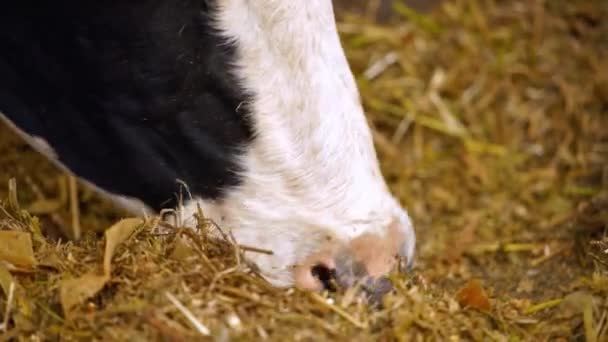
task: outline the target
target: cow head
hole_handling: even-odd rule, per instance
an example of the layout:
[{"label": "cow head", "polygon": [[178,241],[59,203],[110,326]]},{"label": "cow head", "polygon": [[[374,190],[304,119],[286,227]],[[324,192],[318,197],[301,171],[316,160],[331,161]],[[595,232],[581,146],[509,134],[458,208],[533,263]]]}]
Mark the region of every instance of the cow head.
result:
[{"label": "cow head", "polygon": [[276,286],[295,286],[307,289],[320,289],[327,285],[327,277],[335,277],[340,284],[348,286],[360,280],[377,279],[388,273],[400,257],[410,263],[414,255],[415,236],[412,224],[406,212],[390,193],[381,174],[370,131],[363,112],[357,87],[340,42],[336,27],[331,0],[292,1],[288,0],[251,1],[247,0],[218,0],[213,17],[216,29],[235,47],[236,55],[231,72],[250,99],[242,105],[253,128],[253,141],[243,148],[239,159],[241,183],[216,201],[195,199],[185,206],[186,213],[193,213],[197,205],[221,226],[230,229],[239,243],[271,250],[273,255],[248,253],[247,257],[257,265],[268,280]]}]

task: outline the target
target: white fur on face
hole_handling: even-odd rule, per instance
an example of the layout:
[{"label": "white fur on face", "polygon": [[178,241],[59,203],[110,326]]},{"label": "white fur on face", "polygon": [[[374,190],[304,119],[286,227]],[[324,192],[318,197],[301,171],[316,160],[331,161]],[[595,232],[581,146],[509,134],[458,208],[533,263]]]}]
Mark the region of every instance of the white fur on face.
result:
[{"label": "white fur on face", "polygon": [[[253,94],[253,103],[249,104],[256,137],[240,162],[244,167],[243,184],[230,190],[222,202],[198,201],[207,215],[226,229],[231,229],[238,243],[273,250],[273,256],[251,253],[246,256],[258,265],[269,281],[278,286],[292,286],[295,278],[291,267],[318,251],[323,244],[345,244],[357,236],[367,233],[385,236],[389,225],[396,221],[405,238],[402,254],[409,259],[413,257],[415,237],[409,218],[389,192],[380,172],[369,128],[363,113],[357,88],[343,51],[336,28],[331,0],[294,0],[219,0],[219,11],[215,23],[228,40],[236,43],[238,57],[233,71],[244,89]],[[195,200],[184,207],[184,217],[191,215],[197,209]]]}]

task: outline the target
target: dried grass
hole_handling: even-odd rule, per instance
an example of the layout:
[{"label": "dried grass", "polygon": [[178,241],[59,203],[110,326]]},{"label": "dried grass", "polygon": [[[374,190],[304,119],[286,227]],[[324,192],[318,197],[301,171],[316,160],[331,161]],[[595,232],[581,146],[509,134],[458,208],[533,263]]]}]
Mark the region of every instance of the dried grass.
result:
[{"label": "dried grass", "polygon": [[[419,255],[413,276],[392,275],[395,292],[385,297],[383,309],[371,309],[351,293],[317,294],[272,288],[243,260],[243,250],[228,236],[220,240],[210,238],[209,231],[217,228],[210,222],[200,219],[198,231],[169,227],[152,218],[117,240],[104,267],[105,239],[98,234],[121,216],[85,189],[79,188],[80,215],[75,215],[68,199],[76,197],[64,180],[57,181],[57,171],[45,166],[24,169],[21,165],[40,165],[40,159],[3,133],[0,181],[16,176],[20,187],[17,193],[14,182],[0,208],[0,230],[30,233],[35,265],[0,264],[0,340],[195,340],[200,339],[233,340],[540,340],[571,337],[597,341],[608,340],[608,31],[606,1],[516,1],[481,0],[448,2],[428,17],[402,7],[395,8],[403,19],[385,27],[348,15],[339,25],[347,53],[356,74],[387,181],[412,214],[419,236]],[[93,287],[88,297],[64,312],[61,290],[70,279],[79,279],[84,288],[83,275],[102,276],[110,271],[100,292]],[[83,228],[78,242],[61,240],[53,227],[66,235],[79,233],[71,227]],[[64,189],[58,201],[46,195]],[[39,219],[20,207],[37,209]]]}]

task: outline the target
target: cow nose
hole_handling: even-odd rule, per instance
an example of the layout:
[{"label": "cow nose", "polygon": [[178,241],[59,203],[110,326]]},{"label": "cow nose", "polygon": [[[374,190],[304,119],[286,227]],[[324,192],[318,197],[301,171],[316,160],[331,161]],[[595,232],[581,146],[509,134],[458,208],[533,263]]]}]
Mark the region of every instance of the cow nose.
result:
[{"label": "cow nose", "polygon": [[397,266],[405,272],[409,267],[414,254],[415,236],[409,221],[399,221],[384,232],[368,232],[342,244],[325,245],[319,252],[310,255],[295,268],[295,285],[301,289],[314,290],[318,291],[324,289],[332,291],[338,288],[348,288],[358,285],[371,297],[381,297],[392,289],[391,282],[385,277]]},{"label": "cow nose", "polygon": [[317,264],[311,268],[311,275],[319,281],[324,289],[330,291],[336,291],[339,285],[337,282],[337,274],[336,269],[330,268],[325,265],[321,264]]},{"label": "cow nose", "polygon": [[391,291],[393,287],[389,279],[383,276],[377,277],[370,276],[366,269],[365,263],[356,259],[356,257],[347,251],[343,251],[336,256],[333,264],[336,268],[331,268],[322,263],[317,264],[311,267],[310,274],[319,282],[323,289],[333,292],[340,288],[344,289],[358,285],[372,304],[380,303],[385,294]]},{"label": "cow nose", "polygon": [[[347,250],[337,255],[335,264],[336,268],[335,272],[336,278],[336,283],[342,287],[347,288],[357,285],[363,290],[370,302],[375,303],[380,302],[383,296],[393,289],[392,284],[389,279],[382,274],[373,275],[368,272],[368,263],[364,260],[359,259],[355,251]],[[389,260],[388,265],[392,264]]]}]

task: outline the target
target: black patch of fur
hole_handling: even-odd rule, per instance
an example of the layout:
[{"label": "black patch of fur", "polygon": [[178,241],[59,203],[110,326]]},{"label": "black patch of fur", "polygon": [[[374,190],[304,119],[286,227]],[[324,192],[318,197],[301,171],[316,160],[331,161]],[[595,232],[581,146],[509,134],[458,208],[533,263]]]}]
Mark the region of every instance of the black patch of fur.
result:
[{"label": "black patch of fur", "polygon": [[41,1],[22,0],[4,3],[0,8],[0,111],[24,131],[44,138],[58,154],[61,162],[78,175],[111,192],[139,198],[155,209],[174,205],[178,178],[187,183],[192,194],[209,199],[220,199],[225,192],[240,182],[236,160],[240,147],[245,148],[253,139],[247,104],[249,98],[230,73],[230,65],[235,59],[235,49],[210,26],[213,7],[210,1],[157,0],[101,1],[71,0]]}]

